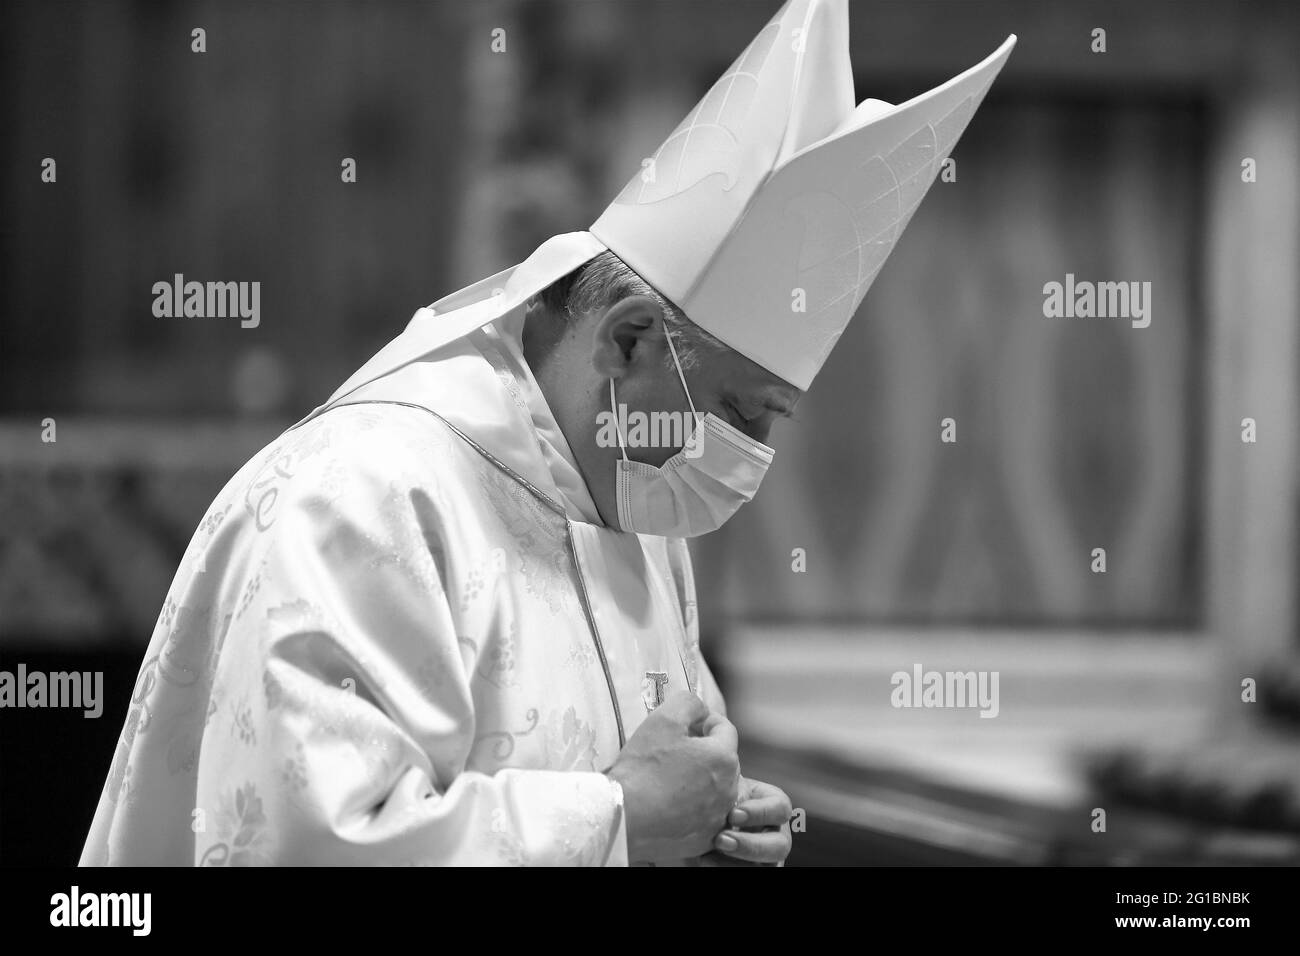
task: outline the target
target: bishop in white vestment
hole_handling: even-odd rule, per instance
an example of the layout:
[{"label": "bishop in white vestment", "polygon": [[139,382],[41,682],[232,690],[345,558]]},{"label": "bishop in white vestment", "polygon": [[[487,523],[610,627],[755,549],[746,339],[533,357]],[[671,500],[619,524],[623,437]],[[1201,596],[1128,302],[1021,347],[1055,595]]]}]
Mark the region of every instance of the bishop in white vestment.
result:
[{"label": "bishop in white vestment", "polygon": [[621,864],[627,861],[619,792],[605,775],[631,726],[646,714],[641,679],[650,670],[722,707],[699,653],[689,559],[682,540],[642,537],[604,528],[521,355],[517,320],[461,338],[430,359],[395,372],[289,432],[241,470],[218,497],[193,540],[160,617],[83,862],[120,864],[401,863]]}]

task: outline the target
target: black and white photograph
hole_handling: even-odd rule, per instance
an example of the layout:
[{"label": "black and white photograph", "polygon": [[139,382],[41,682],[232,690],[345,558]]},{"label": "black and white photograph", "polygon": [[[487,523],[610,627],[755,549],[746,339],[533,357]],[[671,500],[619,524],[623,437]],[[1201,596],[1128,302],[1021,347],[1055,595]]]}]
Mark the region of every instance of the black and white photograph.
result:
[{"label": "black and white photograph", "polygon": [[168,916],[166,868],[396,867],[887,868],[896,874],[998,868],[974,881],[1055,895],[1053,874],[1088,871],[1103,891],[1051,903],[1114,939],[1172,929],[1237,946],[1280,914],[1250,881],[1300,865],[1300,5],[1282,0],[55,0],[12,0],[0,9],[4,117],[0,383],[0,869],[47,876],[21,923],[147,937]]}]

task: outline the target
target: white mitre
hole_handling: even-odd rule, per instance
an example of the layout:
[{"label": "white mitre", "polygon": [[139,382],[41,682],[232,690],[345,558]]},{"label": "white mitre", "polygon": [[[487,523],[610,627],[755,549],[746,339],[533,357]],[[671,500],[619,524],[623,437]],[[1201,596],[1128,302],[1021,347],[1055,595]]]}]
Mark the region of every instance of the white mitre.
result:
[{"label": "white mitre", "polygon": [[589,231],[681,309],[691,321],[793,386],[806,389],[838,339],[1014,46],[1014,35],[986,60],[937,88],[898,106],[870,99],[855,107],[849,48],[847,0],[789,0],[648,161]]},{"label": "white mitre", "polygon": [[308,417],[314,416],[357,389],[525,305],[530,297],[607,249],[612,250],[703,329],[794,386],[806,390],[842,332],[1015,44],[1014,34],[989,58],[939,87],[897,106],[870,99],[855,107],[849,52],[847,0],[789,0],[589,230],[552,236],[523,262],[464,288],[416,311],[408,326]]}]

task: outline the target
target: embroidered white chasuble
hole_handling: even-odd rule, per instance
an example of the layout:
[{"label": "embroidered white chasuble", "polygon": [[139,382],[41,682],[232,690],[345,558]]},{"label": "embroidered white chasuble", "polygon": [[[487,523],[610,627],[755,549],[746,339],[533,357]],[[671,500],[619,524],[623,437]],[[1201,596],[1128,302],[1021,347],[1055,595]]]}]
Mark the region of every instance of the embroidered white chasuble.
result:
[{"label": "embroidered white chasuble", "polygon": [[682,540],[625,534],[603,526],[568,447],[523,359],[519,342],[523,310],[519,310],[353,391],[281,436],[241,469],[214,501],[186,551],[153,633],[82,857],[82,865],[435,864],[626,865],[626,836],[620,788],[603,774],[662,692],[689,687],[719,711],[724,706],[700,654],[689,554]]}]

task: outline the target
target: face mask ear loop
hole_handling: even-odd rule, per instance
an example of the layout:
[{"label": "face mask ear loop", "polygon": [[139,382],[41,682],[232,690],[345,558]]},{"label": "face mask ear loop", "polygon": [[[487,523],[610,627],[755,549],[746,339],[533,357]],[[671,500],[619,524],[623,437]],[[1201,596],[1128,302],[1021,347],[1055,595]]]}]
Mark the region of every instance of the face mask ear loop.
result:
[{"label": "face mask ear loop", "polygon": [[617,408],[615,401],[615,390],[613,378],[611,376],[610,381],[611,411],[614,418],[614,425],[618,439],[624,462],[628,460],[623,438],[619,424],[619,418]]},{"label": "face mask ear loop", "polygon": [[694,406],[673,342],[665,324],[664,331],[674,362],[677,371],[692,412],[692,418],[697,426],[700,422],[700,417]]}]

